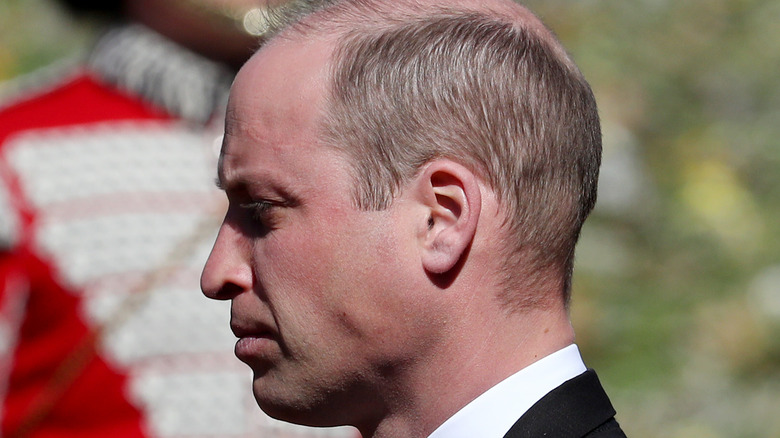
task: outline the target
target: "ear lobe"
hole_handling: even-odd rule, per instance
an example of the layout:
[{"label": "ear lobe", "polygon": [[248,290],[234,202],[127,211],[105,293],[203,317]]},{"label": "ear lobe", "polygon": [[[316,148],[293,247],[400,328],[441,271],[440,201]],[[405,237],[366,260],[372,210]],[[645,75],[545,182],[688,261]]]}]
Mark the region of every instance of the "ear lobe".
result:
[{"label": "ear lobe", "polygon": [[424,236],[421,241],[422,260],[423,266],[428,272],[435,274],[443,274],[454,268],[465,254],[474,237],[481,209],[481,189],[476,177],[471,171],[456,163],[448,160],[437,160],[427,165],[419,178],[419,190],[428,215],[426,219]]}]

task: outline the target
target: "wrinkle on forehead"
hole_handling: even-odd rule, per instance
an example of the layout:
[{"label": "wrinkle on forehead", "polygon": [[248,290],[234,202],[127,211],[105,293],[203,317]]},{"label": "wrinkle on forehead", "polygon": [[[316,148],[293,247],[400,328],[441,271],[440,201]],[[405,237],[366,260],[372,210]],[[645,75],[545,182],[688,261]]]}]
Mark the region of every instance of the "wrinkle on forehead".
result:
[{"label": "wrinkle on forehead", "polygon": [[232,87],[226,115],[225,135],[220,156],[219,179],[223,185],[262,185],[263,179],[281,183],[296,178],[296,172],[305,172],[298,165],[302,155],[307,155],[320,145],[320,126],[324,112],[330,50],[329,45],[316,41],[299,40],[268,43],[241,69]]},{"label": "wrinkle on forehead", "polygon": [[[302,128],[310,125],[313,120],[318,120],[323,113],[328,79],[328,66],[331,48],[316,41],[297,40],[280,42],[274,41],[264,47],[240,70],[232,89],[226,119],[226,133],[234,137],[246,135],[256,139],[261,135],[265,140],[271,134],[290,134],[290,132],[280,133],[277,127]],[[262,128],[262,133],[258,133],[258,127]]]}]

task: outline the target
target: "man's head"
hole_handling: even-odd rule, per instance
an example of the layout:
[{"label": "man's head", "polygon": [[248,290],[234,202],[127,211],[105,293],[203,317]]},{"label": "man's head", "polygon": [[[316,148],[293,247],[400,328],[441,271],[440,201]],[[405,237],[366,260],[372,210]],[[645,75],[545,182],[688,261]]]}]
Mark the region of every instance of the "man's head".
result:
[{"label": "man's head", "polygon": [[[527,10],[505,1],[477,2],[468,0],[451,2],[403,2],[346,1],[307,17],[286,33],[315,38],[339,35],[332,61],[329,104],[323,130],[329,144],[351,156],[355,168],[355,200],[362,208],[379,209],[387,207],[397,190],[427,162],[436,157],[449,157],[470,168],[494,188],[504,207],[506,217],[505,242],[507,302],[512,308],[547,301],[533,288],[554,283],[564,301],[568,302],[575,244],[582,224],[594,206],[601,153],[601,133],[595,100],[585,79],[549,30]],[[533,290],[530,294],[519,293],[518,289]]]},{"label": "man's head", "polygon": [[437,310],[421,280],[419,260],[416,235],[409,235],[410,226],[422,234],[427,228],[427,213],[414,202],[395,202],[392,208],[376,211],[356,208],[352,199],[353,180],[349,158],[325,145],[320,133],[327,101],[329,46],[325,41],[272,41],[242,68],[234,84],[227,113],[225,138],[219,164],[219,182],[229,198],[229,208],[201,280],[204,292],[211,298],[232,300],[231,327],[239,339],[235,354],[255,371],[254,393],[262,409],[274,417],[310,425],[357,424],[383,410],[382,399],[375,399],[373,391],[436,342],[438,327],[425,325],[438,319]]},{"label": "man's head", "polygon": [[[347,0],[322,6],[281,31],[241,69],[232,90],[219,169],[219,181],[231,204],[202,277],[203,291],[211,298],[232,300],[232,327],[239,339],[237,355],[255,371],[254,393],[262,409],[282,419],[316,425],[355,424],[370,436],[386,418],[423,418],[410,436],[427,431],[452,412],[450,402],[432,405],[429,394],[453,391],[451,404],[467,401],[530,361],[571,343],[573,335],[564,309],[574,245],[581,225],[593,205],[600,152],[599,122],[590,89],[553,36],[526,10],[508,1],[397,1]],[[468,375],[476,381],[445,389],[443,381]],[[486,364],[486,350],[511,360]],[[438,415],[420,414],[435,405]]]}]

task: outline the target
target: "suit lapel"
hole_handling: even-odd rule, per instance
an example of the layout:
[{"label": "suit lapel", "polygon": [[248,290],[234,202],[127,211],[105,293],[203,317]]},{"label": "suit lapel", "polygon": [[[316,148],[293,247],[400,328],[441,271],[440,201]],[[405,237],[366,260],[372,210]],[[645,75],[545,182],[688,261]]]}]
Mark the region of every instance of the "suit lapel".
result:
[{"label": "suit lapel", "polygon": [[615,412],[594,370],[590,370],[564,383],[547,394],[529,409],[513,426],[503,438],[533,438],[546,436],[558,438],[576,437],[581,438],[615,416]]}]

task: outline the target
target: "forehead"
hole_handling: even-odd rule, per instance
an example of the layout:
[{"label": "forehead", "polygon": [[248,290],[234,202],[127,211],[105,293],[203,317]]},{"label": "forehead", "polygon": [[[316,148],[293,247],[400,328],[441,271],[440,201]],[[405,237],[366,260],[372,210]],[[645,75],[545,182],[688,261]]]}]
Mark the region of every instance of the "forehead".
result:
[{"label": "forehead", "polygon": [[259,174],[287,173],[304,157],[321,149],[319,130],[325,107],[330,47],[324,42],[278,39],[271,42],[248,61],[238,74],[231,90],[226,119],[225,135],[220,158],[219,178],[224,185],[236,180],[254,179]]}]

